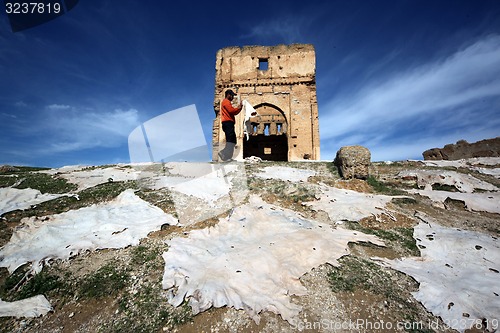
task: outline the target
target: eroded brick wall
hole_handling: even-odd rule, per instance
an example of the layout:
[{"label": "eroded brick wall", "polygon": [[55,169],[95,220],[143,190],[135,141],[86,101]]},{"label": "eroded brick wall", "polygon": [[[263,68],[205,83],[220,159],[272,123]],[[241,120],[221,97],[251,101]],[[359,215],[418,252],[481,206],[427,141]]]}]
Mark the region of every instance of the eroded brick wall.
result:
[{"label": "eroded brick wall", "polygon": [[[217,153],[225,144],[224,134],[220,126],[219,109],[226,90],[231,89],[239,94],[241,99],[245,99],[259,111],[260,106],[261,110],[273,108],[280,111],[286,120],[282,133],[275,131],[276,124],[271,125],[271,135],[286,135],[275,142],[286,142],[285,147],[277,148],[267,147],[264,159],[273,159],[274,153],[282,155],[284,148],[287,161],[294,161],[307,159],[316,160],[320,159],[318,112],[316,93],[315,72],[315,55],[314,46],[307,44],[293,44],[294,45],[229,47],[219,50],[216,57],[216,70],[214,108],[217,116],[213,124],[213,159],[217,161]],[[236,130],[238,143],[234,158],[241,160],[244,156],[245,139],[243,132],[244,114],[239,114],[236,119]],[[262,133],[262,127],[250,143],[260,147],[261,142],[267,142],[265,137],[256,138],[257,134]],[[256,116],[255,122],[260,121]]]}]

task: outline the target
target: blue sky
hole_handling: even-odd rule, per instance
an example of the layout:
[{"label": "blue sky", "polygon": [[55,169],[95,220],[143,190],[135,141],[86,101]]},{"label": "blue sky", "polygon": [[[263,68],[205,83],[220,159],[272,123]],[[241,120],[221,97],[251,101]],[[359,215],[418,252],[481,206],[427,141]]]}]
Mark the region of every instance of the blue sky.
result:
[{"label": "blue sky", "polygon": [[0,164],[59,167],[65,165],[129,162],[127,136],[140,124],[163,113],[192,104],[196,105],[206,139],[210,143],[213,112],[215,56],[218,49],[231,46],[309,43],[315,45],[317,92],[320,122],[321,156],[322,160],[332,160],[340,146],[358,144],[370,148],[373,161],[420,159],[424,150],[465,139],[470,142],[500,136],[500,0],[451,1],[403,0],[383,1],[303,1],[201,2],[81,0],[75,8],[53,21],[24,31],[12,33],[6,14],[0,13]]}]

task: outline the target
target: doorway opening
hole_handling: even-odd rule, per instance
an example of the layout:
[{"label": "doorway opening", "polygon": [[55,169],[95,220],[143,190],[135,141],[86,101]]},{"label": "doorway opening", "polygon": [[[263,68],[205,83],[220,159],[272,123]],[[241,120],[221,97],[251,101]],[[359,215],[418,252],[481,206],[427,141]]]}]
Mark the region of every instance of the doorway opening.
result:
[{"label": "doorway opening", "polygon": [[282,111],[274,105],[265,103],[256,106],[257,116],[250,118],[251,124],[250,128],[249,139],[244,138],[243,153],[243,158],[254,156],[271,161],[288,161],[288,148],[287,125],[286,119]]}]

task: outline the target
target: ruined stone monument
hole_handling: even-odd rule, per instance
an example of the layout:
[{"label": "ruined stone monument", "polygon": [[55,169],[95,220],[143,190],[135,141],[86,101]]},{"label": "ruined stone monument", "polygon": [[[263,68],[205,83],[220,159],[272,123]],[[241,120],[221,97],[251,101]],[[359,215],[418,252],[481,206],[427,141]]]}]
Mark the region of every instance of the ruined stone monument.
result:
[{"label": "ruined stone monument", "polygon": [[[320,160],[320,148],[318,114],[315,77],[315,55],[314,46],[307,44],[294,44],[292,45],[229,47],[218,50],[216,58],[216,68],[214,108],[216,115],[213,125],[213,146],[212,157],[214,161],[218,160],[217,152],[225,146],[225,136],[222,130],[219,112],[221,102],[227,89],[231,89],[237,93],[242,100],[247,100],[257,112],[257,116],[250,118],[251,124],[247,139],[244,133],[244,115],[242,111],[236,118],[235,130],[237,135],[237,144],[233,159],[240,160],[253,156],[259,157],[264,160],[283,161]],[[237,97],[232,102],[238,104]]]}]

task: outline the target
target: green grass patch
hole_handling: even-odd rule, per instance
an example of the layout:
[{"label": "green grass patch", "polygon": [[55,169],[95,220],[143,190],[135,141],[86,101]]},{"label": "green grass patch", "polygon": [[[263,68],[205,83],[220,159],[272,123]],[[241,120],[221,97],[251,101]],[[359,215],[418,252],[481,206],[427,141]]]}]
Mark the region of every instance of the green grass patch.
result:
[{"label": "green grass patch", "polygon": [[42,173],[31,173],[31,172],[18,177],[25,179],[15,188],[21,189],[30,188],[38,190],[42,193],[50,193],[54,194],[65,193],[76,190],[78,188],[76,184],[69,183],[68,181],[62,178],[57,177]]},{"label": "green grass patch", "polygon": [[98,270],[94,273],[86,275],[80,282],[79,295],[85,298],[97,298],[111,295],[115,295],[126,286],[130,279],[130,274],[127,270],[118,268],[109,263]]},{"label": "green grass patch", "polygon": [[154,248],[150,248],[146,246],[142,245],[141,245],[134,247],[131,252],[131,263],[137,265],[143,265],[156,259],[161,255],[161,253],[160,249]]},{"label": "green grass patch", "polygon": [[413,236],[414,231],[413,228],[398,228],[394,229],[401,235],[404,236],[399,240],[404,248],[408,250],[410,255],[416,256],[420,256],[420,251]]},{"label": "green grass patch", "polygon": [[171,214],[176,215],[175,202],[173,201],[171,193],[167,189],[155,190],[141,189],[137,194],[141,199],[155,206],[160,208],[166,212]]},{"label": "green grass patch", "polygon": [[310,188],[306,186],[303,186],[299,184],[299,185],[295,186],[295,187],[288,196],[288,198],[292,200],[295,203],[301,204],[304,202],[315,201],[316,199],[316,192]]},{"label": "green grass patch", "polygon": [[339,293],[351,293],[360,290],[364,290],[383,297],[391,308],[393,312],[398,312],[401,317],[403,322],[408,323],[408,328],[404,327],[407,332],[434,332],[431,330],[426,330],[425,326],[419,327],[410,324],[427,320],[421,317],[426,315],[426,311],[422,307],[415,303],[411,305],[406,301],[411,297],[409,290],[403,289],[398,283],[400,279],[404,278],[404,274],[397,272],[389,275],[390,270],[386,270],[374,262],[352,255],[342,257],[339,261],[340,266],[333,268],[327,275],[328,281],[332,290]]},{"label": "green grass patch", "polygon": [[6,277],[0,289],[0,298],[5,301],[14,301],[29,298],[41,294],[47,296],[47,295],[61,292],[68,293],[70,288],[66,285],[63,279],[58,275],[48,272],[44,270],[37,274],[29,276],[28,272],[30,265],[26,264],[19,268],[14,272]]},{"label": "green grass patch", "polygon": [[390,299],[396,300],[400,300],[399,292],[395,288],[390,282],[392,277],[377,264],[367,260],[351,255],[342,257],[339,261],[341,267],[335,267],[328,273],[328,277],[331,289],[335,292],[352,292],[358,289],[369,290],[376,294],[382,295]]},{"label": "green grass patch", "polygon": [[389,195],[403,195],[406,193],[405,192],[394,187],[389,184],[384,183],[375,178],[372,174],[366,179],[367,183],[371,186],[376,193],[384,194]]},{"label": "green grass patch", "polygon": [[369,230],[369,232],[365,232],[366,233],[371,233],[385,240],[396,241],[400,238],[400,235],[392,231],[388,230],[376,229],[367,229],[367,231]]},{"label": "green grass patch", "polygon": [[288,187],[286,183],[284,181],[276,180],[268,180],[270,186],[268,188],[264,187],[261,187],[261,189],[265,189],[265,190],[273,193],[278,196],[285,196],[285,191]]},{"label": "green grass patch", "polygon": [[17,294],[17,299],[23,299],[35,296],[40,294],[47,295],[49,292],[61,289],[65,287],[65,285],[59,276],[48,273],[43,271],[35,275],[24,284]]},{"label": "green grass patch", "polygon": [[326,165],[328,170],[329,170],[332,175],[336,178],[340,178],[340,174],[337,166],[332,162],[328,162]]},{"label": "green grass patch", "polygon": [[440,184],[437,183],[432,185],[432,190],[437,191],[457,192],[458,192],[457,188],[456,187],[451,185],[441,184]]},{"label": "green grass patch", "polygon": [[386,245],[392,247],[403,255],[420,256],[420,251],[416,245],[416,241],[413,237],[413,228],[398,228],[383,230],[385,229],[378,229],[366,228],[355,222],[348,221],[344,224],[350,229],[355,230],[362,232],[366,234],[370,234],[375,235],[385,241]]},{"label": "green grass patch", "polygon": [[185,301],[180,307],[175,308],[170,305],[162,294],[162,289],[160,283],[155,284],[144,284],[139,287],[134,295],[126,294],[121,297],[119,301],[119,308],[120,314],[117,319],[103,326],[100,331],[105,332],[156,332],[167,329],[168,331],[172,331],[176,327],[192,320],[192,311]]},{"label": "green grass patch", "polygon": [[0,168],[0,174],[16,174],[29,172],[33,172],[45,170],[50,170],[50,168],[42,167],[19,166],[18,166],[4,166]]},{"label": "green grass patch", "polygon": [[416,204],[419,202],[415,199],[410,197],[406,197],[402,198],[396,198],[392,199],[392,202],[399,205],[407,205]]},{"label": "green grass patch", "polygon": [[5,187],[9,187],[13,186],[17,181],[18,183],[19,178],[13,175],[0,175],[0,188]]},{"label": "green grass patch", "polygon": [[17,269],[10,275],[5,268],[5,278],[2,285],[0,287],[0,299],[7,301],[11,301],[16,299],[13,299],[16,290],[13,289],[20,284],[25,277],[28,271],[28,265],[23,265]]},{"label": "green grass patch", "polygon": [[[82,171],[88,171],[112,168],[116,168],[117,166],[118,165],[110,164],[105,164],[103,165],[89,166],[82,168]],[[125,168],[130,169],[133,167],[129,165],[120,165],[119,168]]]},{"label": "green grass patch", "polygon": [[109,201],[117,197],[121,193],[127,189],[137,189],[137,185],[136,181],[126,181],[122,182],[110,182],[104,183],[88,189],[83,190],[78,193],[79,197],[79,201],[83,206],[87,206],[93,204]]}]

